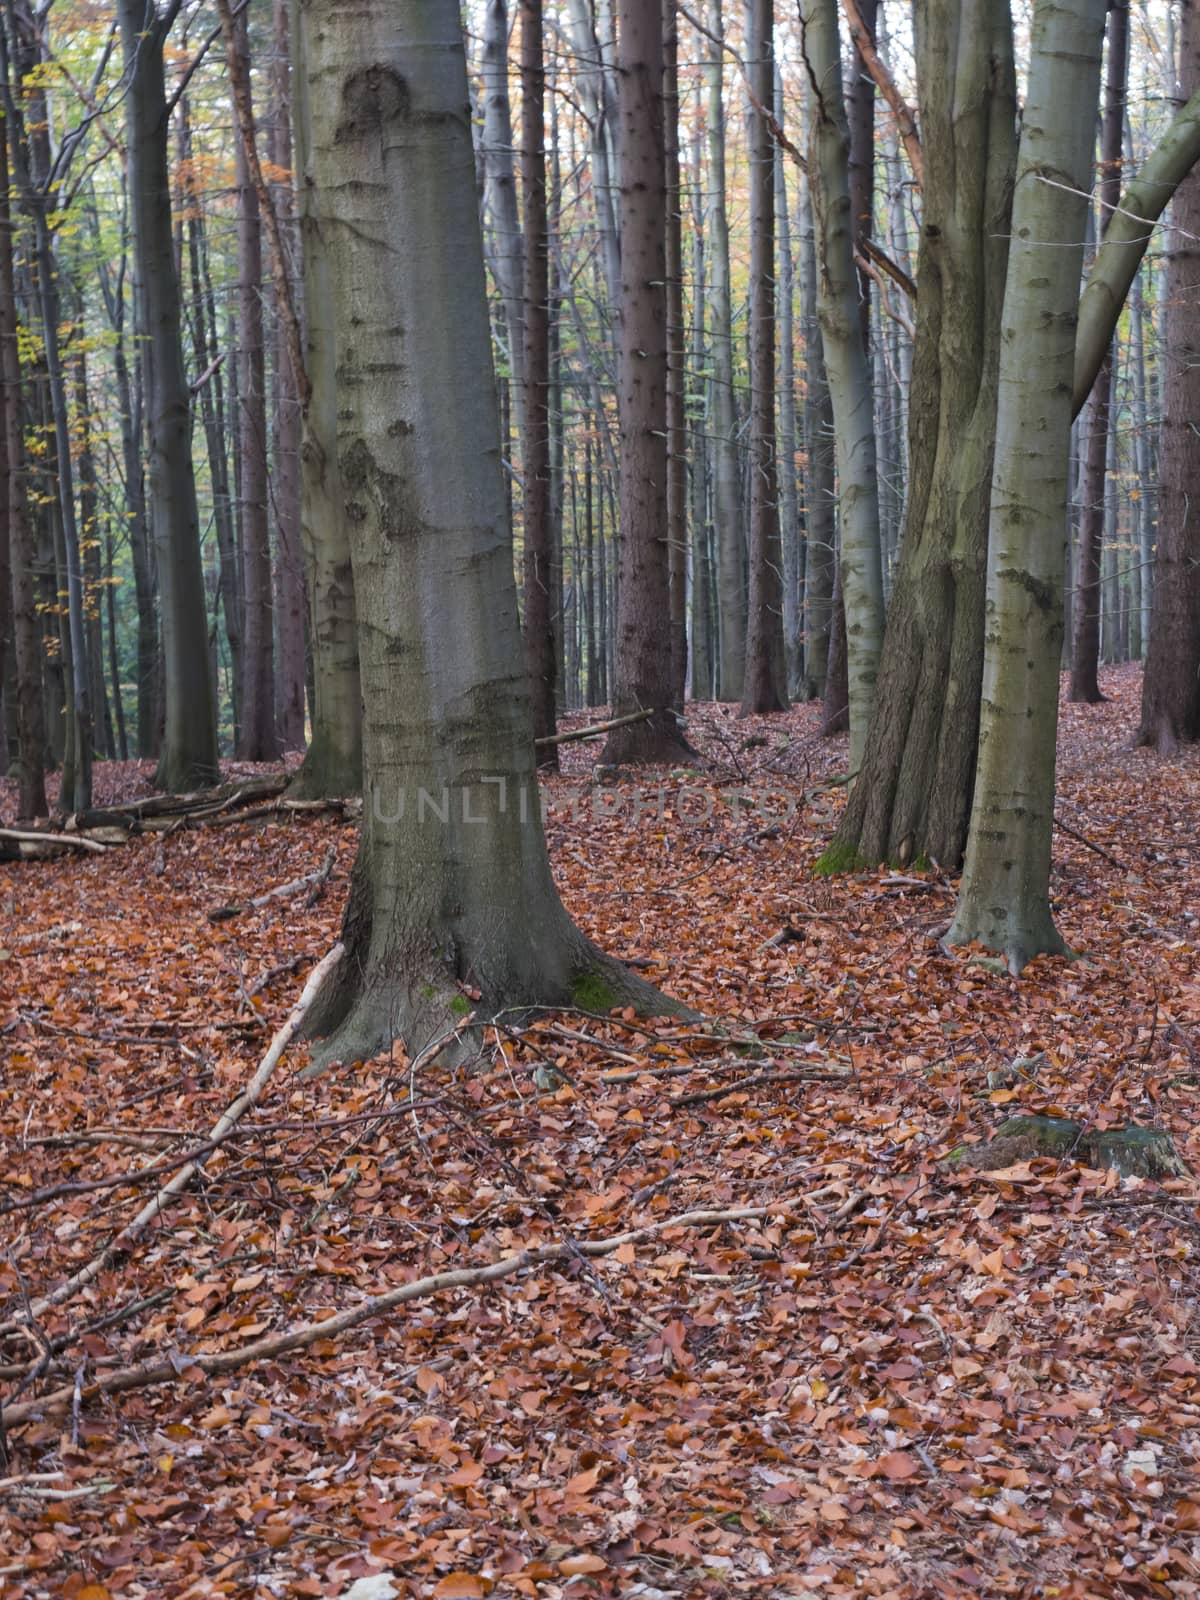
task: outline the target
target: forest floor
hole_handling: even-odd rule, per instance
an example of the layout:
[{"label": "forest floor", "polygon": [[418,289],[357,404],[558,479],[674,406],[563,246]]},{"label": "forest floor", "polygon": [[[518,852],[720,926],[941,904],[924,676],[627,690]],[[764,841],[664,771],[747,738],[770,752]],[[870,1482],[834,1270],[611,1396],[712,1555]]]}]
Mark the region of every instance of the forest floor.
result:
[{"label": "forest floor", "polygon": [[[684,779],[664,774],[668,815],[644,791],[591,789],[594,746],[566,746],[546,826],[566,905],[594,938],[709,1015],[792,1040],[756,1061],[694,1027],[559,1015],[488,1045],[473,1070],[411,1069],[402,1054],[301,1084],[302,1048],[289,1052],[260,1104],[129,1253],[75,1297],[0,1341],[0,1395],[10,1403],[65,1389],[66,1399],[11,1428],[0,1483],[0,1595],[10,1597],[403,1596],[675,1597],[1200,1595],[1200,1191],[1040,1160],[996,1174],[945,1171],[938,1159],[1019,1109],[1060,1110],[1097,1128],[1134,1121],[1164,1128],[1200,1173],[1199,750],[1171,762],[1127,747],[1141,679],[1123,668],[1106,673],[1107,705],[1064,708],[1054,886],[1059,925],[1081,960],[1039,959],[1019,981],[937,946],[954,894],[936,871],[823,881],[809,872],[838,813],[845,745],[817,741],[813,707],[752,724],[707,707],[690,724],[710,766]],[[106,855],[0,866],[0,1318],[12,1318],[83,1265],[154,1192],[121,1178],[201,1140],[248,1080],[313,964],[334,942],[358,829],[333,815],[140,837]],[[502,1280],[422,1297],[292,1353],[208,1377],[196,1362],[348,1310],[407,1281],[549,1244],[563,1248]],[[317,869],[333,848],[337,866],[318,904],[296,897],[214,924],[207,912]],[[178,1378],[99,1396],[89,1386],[118,1369],[168,1360]],[[100,799],[146,790],[146,768],[101,768]],[[758,1215],[672,1224],[683,1213],[745,1209]],[[640,1229],[639,1238],[599,1255],[589,1245]]]}]

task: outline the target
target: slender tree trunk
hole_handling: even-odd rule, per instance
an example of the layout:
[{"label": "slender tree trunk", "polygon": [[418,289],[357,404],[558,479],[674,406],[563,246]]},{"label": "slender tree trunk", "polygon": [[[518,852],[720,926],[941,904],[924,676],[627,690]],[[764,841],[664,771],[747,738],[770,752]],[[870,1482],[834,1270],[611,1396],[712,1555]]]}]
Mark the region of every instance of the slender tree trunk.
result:
[{"label": "slender tree trunk", "polygon": [[46,741],[39,625],[37,615],[34,576],[36,559],[34,530],[28,505],[13,259],[13,226],[11,217],[8,157],[9,128],[7,116],[0,125],[0,406],[7,477],[0,487],[5,497],[2,509],[7,521],[15,675],[13,690],[17,736],[17,814],[26,820],[47,814],[43,767]]},{"label": "slender tree trunk", "polygon": [[[305,748],[306,608],[304,563],[301,536],[301,453],[303,417],[300,387],[289,345],[285,310],[277,287],[274,292],[275,390],[275,474],[271,499],[275,512],[275,545],[273,575],[276,642],[275,711],[277,738],[285,751]],[[298,287],[299,247],[295,210],[291,113],[291,59],[289,13],[290,0],[273,0],[272,110],[269,149],[275,180],[270,189],[279,233],[288,255],[285,263],[293,305]]]},{"label": "slender tree trunk", "polygon": [[105,559],[108,665],[115,718],[118,757],[123,762],[129,760],[129,751],[117,641],[118,636],[116,596],[116,584],[114,580],[114,541],[111,526],[105,533]]},{"label": "slender tree trunk", "polygon": [[[336,1030],[320,1052],[324,1059],[363,1060],[399,1036],[413,1052],[434,1037],[449,1037],[470,1010],[481,1016],[522,1004],[641,1005],[660,1010],[670,1004],[595,949],[564,913],[551,877],[537,799],[527,673],[523,661],[502,475],[482,244],[475,188],[465,55],[457,0],[409,0],[402,9],[376,0],[301,0],[311,101],[314,195],[337,307],[339,452],[359,602],[366,788],[362,837],[343,928],[346,953],[310,1015],[314,1033]],[[660,146],[657,225],[662,225]],[[661,74],[661,36],[651,58]]]},{"label": "slender tree trunk", "polygon": [[846,619],[846,649],[851,740],[850,771],[861,768],[883,637],[883,603],[873,402],[858,299],[848,167],[849,150],[835,0],[801,0],[809,88],[809,163],[818,236],[818,299],[825,361],[834,413],[840,511],[839,568]]},{"label": "slender tree trunk", "polygon": [[[524,257],[524,495],[524,554],[525,650],[530,677],[534,738],[552,737],[556,728],[557,655],[554,622],[559,599],[554,587],[554,543],[552,517],[550,385],[549,248],[544,135],[545,99],[541,0],[520,0]],[[555,770],[559,764],[556,745],[538,751],[538,764]]]},{"label": "slender tree trunk", "polygon": [[685,449],[685,393],[686,387],[682,252],[682,197],[679,134],[678,30],[675,0],[661,0],[663,11],[664,53],[664,137],[666,214],[667,420],[667,468],[666,531],[668,546],[672,707],[683,713],[688,663],[687,606],[688,527],[687,522],[687,463]]},{"label": "slender tree trunk", "polygon": [[138,323],[145,353],[150,517],[159,558],[165,667],[165,732],[157,777],[168,790],[188,790],[215,780],[218,769],[214,699],[210,669],[198,515],[190,436],[190,396],[182,356],[179,290],[171,232],[170,189],[167,170],[167,119],[163,51],[166,27],[144,0],[118,0],[126,77],[127,158],[131,224],[136,263]]},{"label": "slender tree trunk", "polygon": [[[239,489],[244,608],[244,669],[238,752],[242,760],[271,761],[280,754],[275,725],[274,652],[268,492],[263,311],[262,230],[258,196],[253,184],[243,142],[234,126],[234,166],[237,206],[238,400],[237,431],[240,477]],[[234,19],[229,48],[239,59],[230,67],[248,83],[250,67],[247,13],[243,8]]]},{"label": "slender tree trunk", "polygon": [[619,410],[620,422],[620,518],[616,672],[612,709],[616,718],[643,708],[655,712],[651,719],[614,729],[607,738],[603,760],[610,764],[674,760],[686,753],[674,714],[669,630],[662,628],[670,606],[667,537],[667,418],[666,195],[663,132],[663,33],[660,0],[622,0],[619,39],[621,82],[619,163],[621,180],[622,292],[620,326]]},{"label": "slender tree trunk", "polygon": [[[978,770],[964,870],[950,942],[978,940],[1004,956],[1015,974],[1037,953],[1064,951],[1048,906],[1057,723],[1074,344],[1106,0],[1034,0],[1029,80],[1019,149],[1002,325],[995,455],[990,513],[985,648]],[[1040,181],[1047,171],[1056,174],[1055,185]],[[1061,331],[1061,337],[1047,338],[1047,326]]]},{"label": "slender tree trunk", "polygon": [[[775,254],[774,142],[764,116],[755,112],[749,120],[750,199],[750,488],[748,612],[742,714],[775,712],[787,708],[787,684],[783,626],[783,564],[780,540],[776,449]],[[769,107],[774,97],[773,0],[749,0],[748,76],[759,104]]]},{"label": "slender tree trunk", "polygon": [[1156,486],[1153,480],[1149,415],[1146,351],[1146,314],[1142,277],[1140,273],[1135,282],[1131,298],[1134,381],[1133,419],[1136,472],[1136,541],[1134,558],[1137,562],[1140,581],[1137,631],[1139,659],[1144,659],[1149,645],[1155,527]]},{"label": "slender tree trunk", "polygon": [[524,447],[525,434],[524,321],[524,253],[516,183],[513,134],[508,79],[508,0],[485,0],[482,63],[483,114],[482,147],[486,198],[493,224],[492,266],[503,307],[509,352],[511,400],[516,417],[516,432]]},{"label": "slender tree trunk", "polygon": [[[1073,633],[1069,698],[1074,702],[1098,703],[1104,700],[1097,677],[1100,641],[1101,589],[1101,555],[1107,494],[1111,396],[1113,385],[1113,354],[1111,343],[1092,389],[1087,416],[1087,446],[1085,451],[1073,611]],[[1123,135],[1129,50],[1129,0],[1109,0],[1107,65],[1101,138],[1101,173],[1099,189],[1102,228],[1106,225],[1121,197]]]},{"label": "slender tree trunk", "polygon": [[817,309],[817,278],[810,182],[806,176],[802,192],[801,222],[803,333],[805,360],[804,438],[807,467],[804,484],[805,530],[804,642],[805,676],[802,690],[804,699],[824,699],[832,621],[832,600],[836,560],[834,426]]},{"label": "slender tree trunk", "polygon": [[714,645],[717,637],[710,557],[708,503],[708,408],[705,402],[707,385],[703,377],[709,363],[705,332],[706,265],[701,134],[698,128],[693,132],[691,164],[692,250],[691,316],[692,320],[690,429],[691,549],[691,691],[693,699],[705,702],[714,696]]},{"label": "slender tree trunk", "polygon": [[[1159,360],[1165,364],[1164,399],[1159,448],[1158,521],[1149,640],[1138,741],[1170,754],[1182,742],[1200,739],[1200,442],[1195,431],[1200,412],[1200,322],[1197,305],[1197,286],[1200,282],[1200,172],[1194,171],[1180,185],[1174,201],[1171,246],[1166,265],[1166,319]],[[1200,0],[1183,0],[1180,31],[1180,88],[1189,97],[1200,87]]]},{"label": "slender tree trunk", "polygon": [[[713,42],[703,68],[707,83],[707,122],[709,153],[708,253],[711,313],[713,521],[716,561],[719,665],[717,694],[722,701],[742,699],[746,640],[746,599],[744,579],[744,542],[737,442],[738,423],[734,389],[728,210],[726,194],[725,114],[722,89],[724,52]],[[713,39],[724,39],[721,0],[709,0],[707,23]]]},{"label": "slender tree trunk", "polygon": [[[777,467],[782,575],[782,606],[785,668],[784,691],[789,696],[800,692],[802,680],[802,592],[799,515],[797,490],[794,319],[794,267],[785,165],[781,148],[772,139],[778,266],[776,281],[777,324],[779,339],[779,393],[778,400],[779,456]],[[782,75],[777,61],[774,70],[774,114],[782,127],[785,117]]]}]

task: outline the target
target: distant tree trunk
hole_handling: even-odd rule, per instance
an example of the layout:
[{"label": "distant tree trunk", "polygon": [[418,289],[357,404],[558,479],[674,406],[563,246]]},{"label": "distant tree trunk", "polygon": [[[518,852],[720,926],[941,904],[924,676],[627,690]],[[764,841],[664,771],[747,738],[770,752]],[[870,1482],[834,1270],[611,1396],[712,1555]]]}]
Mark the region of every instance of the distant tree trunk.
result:
[{"label": "distant tree trunk", "polygon": [[1136,471],[1136,557],[1139,573],[1139,608],[1137,625],[1138,659],[1145,659],[1149,644],[1157,490],[1153,475],[1148,400],[1146,349],[1146,313],[1142,274],[1135,281],[1131,297],[1131,317],[1134,377],[1133,421]]},{"label": "distant tree trunk", "polygon": [[619,160],[621,205],[622,275],[619,384],[620,450],[620,517],[616,671],[612,708],[615,717],[645,708],[656,713],[650,720],[626,725],[609,733],[602,758],[609,764],[674,760],[686,752],[673,711],[670,638],[662,619],[669,617],[669,577],[666,533],[667,423],[666,201],[663,132],[663,33],[660,0],[621,0],[619,38],[621,84]]},{"label": "distant tree trunk", "polygon": [[[776,448],[775,249],[774,143],[764,116],[756,112],[749,121],[750,244],[749,330],[750,350],[750,513],[748,533],[748,607],[742,714],[767,713],[787,709],[783,621],[783,566],[780,539]],[[773,0],[749,0],[748,75],[757,100],[764,107],[772,105],[774,95]]]},{"label": "distant tree trunk", "polygon": [[840,514],[839,567],[846,618],[846,648],[851,741],[850,771],[861,768],[875,688],[884,624],[873,403],[858,297],[848,169],[849,148],[835,0],[803,0],[804,35],[809,85],[809,165],[818,237],[818,300],[825,362],[834,414]]},{"label": "distant tree trunk", "polygon": [[[1084,461],[1073,611],[1073,630],[1069,698],[1074,702],[1098,703],[1104,700],[1097,676],[1102,605],[1101,562],[1107,493],[1111,395],[1113,387],[1113,351],[1110,345],[1092,389],[1087,415],[1087,441]],[[1102,228],[1106,226],[1121,198],[1123,138],[1129,51],[1129,0],[1109,0],[1107,64],[1101,137],[1101,171],[1099,189]]]},{"label": "distant tree trunk", "polygon": [[[851,58],[851,78],[847,89],[848,173],[850,212],[856,255],[861,254],[863,242],[870,239],[873,233],[875,152],[875,130],[874,125],[875,85],[860,52],[856,47]],[[860,319],[864,349],[869,351],[871,343],[871,277],[861,265],[857,268]],[[872,42],[876,35],[878,0],[858,0],[858,14]]]},{"label": "distant tree trunk", "polygon": [[[1200,171],[1193,171],[1180,185],[1175,198],[1166,273],[1166,321],[1158,359],[1165,364],[1164,404],[1160,434],[1158,523],[1149,638],[1138,741],[1166,753],[1200,737],[1200,439],[1195,431],[1200,414],[1200,322],[1197,287],[1200,282]],[[1200,0],[1182,0],[1180,36],[1180,89],[1189,98],[1200,85]]]},{"label": "distant tree trunk", "polygon": [[167,118],[163,52],[167,23],[145,0],[117,0],[125,62],[128,183],[138,291],[139,327],[145,353],[150,518],[158,551],[165,661],[165,729],[157,780],[168,790],[188,790],[214,781],[218,771],[214,700],[210,669],[198,516],[190,437],[190,395],[182,357],[179,290],[171,230],[170,190],[167,167]]},{"label": "distant tree trunk", "polygon": [[115,719],[118,757],[122,761],[129,760],[129,752],[117,640],[118,635],[116,597],[116,585],[114,581],[114,540],[111,525],[105,532],[105,560],[108,662]]},{"label": "distant tree trunk", "polygon": [[[746,598],[744,580],[744,544],[737,439],[738,424],[734,390],[728,211],[726,193],[725,117],[722,87],[724,51],[714,43],[706,60],[709,171],[708,250],[711,316],[713,521],[717,587],[719,664],[717,696],[722,700],[740,700],[743,692],[746,637]],[[714,38],[723,39],[721,0],[709,0],[707,25]]]},{"label": "distant tree trunk", "polygon": [[803,699],[824,699],[832,622],[832,602],[836,560],[834,426],[817,309],[817,280],[810,183],[806,176],[802,191],[801,221],[802,283],[802,325],[805,368],[804,438],[807,467],[804,482],[805,533],[804,640],[804,668]]},{"label": "distant tree trunk", "polygon": [[47,814],[43,767],[46,742],[40,641],[35,596],[35,537],[26,494],[24,435],[18,346],[8,154],[9,129],[7,116],[0,125],[0,419],[4,438],[3,459],[7,474],[0,484],[4,499],[0,511],[6,519],[10,574],[15,680],[12,687],[17,737],[17,815],[25,820]]},{"label": "distant tree trunk", "polygon": [[614,197],[615,187],[614,174],[617,109],[616,78],[611,59],[611,29],[604,28],[601,17],[601,34],[597,32],[595,10],[588,0],[568,0],[568,11],[578,67],[577,85],[589,127],[592,187],[597,227],[600,236],[602,272],[607,293],[607,308],[614,316],[619,305],[621,280],[619,221]]},{"label": "distant tree trunk", "polygon": [[691,625],[691,691],[694,700],[709,701],[714,693],[716,626],[709,535],[708,496],[708,417],[705,396],[708,386],[704,376],[709,362],[704,313],[706,280],[706,265],[701,134],[698,128],[693,131],[691,166],[692,244],[692,279],[691,310],[693,334],[690,361],[692,392],[690,413],[689,450],[692,537],[691,552],[692,590]]},{"label": "distant tree trunk", "polygon": [[[274,657],[270,539],[268,511],[267,439],[265,392],[265,359],[262,302],[263,278],[262,229],[258,198],[251,176],[244,145],[234,126],[234,170],[237,201],[238,399],[237,434],[240,471],[239,489],[244,607],[244,670],[238,753],[243,760],[272,761],[280,754],[275,725]],[[239,59],[229,67],[248,82],[250,67],[247,12],[243,8],[235,16],[229,48]]]},{"label": "distant tree trunk", "polygon": [[78,522],[83,586],[83,601],[90,703],[93,709],[93,743],[97,754],[111,760],[115,754],[111,716],[107,701],[103,654],[102,573],[99,516],[99,487],[92,441],[93,421],[87,371],[86,344],[83,339],[83,296],[78,297],[77,320],[68,354],[73,368],[75,452],[77,457],[79,490]]},{"label": "distant tree trunk", "polygon": [[[1015,974],[1037,953],[1062,953],[1064,946],[1050,915],[1049,890],[1059,678],[1075,328],[1104,28],[1105,0],[1034,0],[1028,87],[1020,139],[1002,320],[995,453],[990,511],[985,650],[978,764],[969,839],[950,943],[977,941],[1004,955]],[[1058,175],[1054,186],[1040,180],[1047,171]],[[1061,330],[1061,337],[1047,338],[1047,326]]]},{"label": "distant tree trunk", "polygon": [[486,197],[493,221],[492,267],[503,306],[508,343],[511,378],[510,393],[522,448],[525,437],[524,322],[524,262],[513,150],[514,143],[508,81],[508,0],[485,0],[482,62],[483,112],[482,147]]},{"label": "distant tree trunk", "polygon": [[667,467],[666,530],[668,546],[672,707],[683,713],[688,663],[687,605],[688,530],[687,523],[687,466],[685,438],[685,392],[686,388],[682,252],[682,198],[679,136],[678,32],[675,0],[661,0],[663,11],[664,53],[664,141],[666,208],[667,426]]},{"label": "distant tree trunk", "polygon": [[308,54],[309,6],[301,3],[293,11],[293,105],[306,319],[305,367],[311,392],[304,411],[301,462],[301,532],[306,564],[313,666],[313,718],[309,747],[290,792],[303,799],[352,794],[363,788],[363,699],[360,678],[356,599],[346,501],[339,468],[337,427],[338,401],[335,287],[313,166]]},{"label": "distant tree trunk", "polygon": [[[277,652],[275,679],[276,732],[283,750],[303,750],[305,741],[306,603],[301,528],[301,480],[302,406],[298,378],[293,371],[286,326],[286,312],[275,289],[275,480],[271,498],[275,511],[274,603]],[[296,297],[299,248],[295,212],[291,115],[291,56],[288,0],[273,0],[272,108],[269,153],[276,180],[270,187],[276,219],[289,258],[286,265],[294,302]]]},{"label": "distant tree trunk", "polygon": [[[525,430],[523,448],[525,651],[530,677],[534,738],[552,737],[556,728],[557,653],[554,622],[559,600],[555,587],[551,479],[549,262],[545,149],[545,81],[542,0],[520,0],[524,257],[523,354]],[[556,745],[539,749],[538,764],[553,770],[559,765]]]},{"label": "distant tree trunk", "polygon": [[[361,842],[343,926],[346,953],[310,1015],[324,1059],[363,1060],[400,1037],[412,1053],[436,1037],[449,1038],[471,1010],[481,1017],[524,1004],[634,1005],[679,1010],[590,944],[566,915],[554,887],[542,832],[504,492],[461,21],[457,1],[302,0],[312,113],[314,195],[338,312],[339,458],[347,502],[360,617],[366,791]],[[661,34],[656,3],[652,67],[661,79]],[[662,224],[661,144],[656,162],[659,236]]]},{"label": "distant tree trunk", "polygon": [[[776,278],[777,321],[779,341],[779,387],[778,406],[779,442],[777,474],[779,491],[785,677],[784,690],[787,696],[800,693],[803,669],[801,548],[797,491],[794,320],[795,269],[792,250],[787,181],[783,152],[772,138],[778,267]],[[777,61],[774,70],[774,112],[782,126],[785,116],[782,75]]]}]

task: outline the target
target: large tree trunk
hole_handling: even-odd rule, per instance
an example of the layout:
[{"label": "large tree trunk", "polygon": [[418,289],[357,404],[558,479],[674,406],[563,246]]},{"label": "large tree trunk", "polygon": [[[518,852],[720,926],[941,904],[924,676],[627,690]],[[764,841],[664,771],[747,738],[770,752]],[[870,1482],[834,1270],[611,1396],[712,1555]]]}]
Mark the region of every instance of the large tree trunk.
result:
[{"label": "large tree trunk", "polygon": [[311,92],[314,194],[337,307],[339,454],[359,604],[366,784],[363,830],[343,931],[347,954],[317,1002],[313,1031],[335,1030],[320,1052],[325,1058],[364,1059],[399,1036],[412,1050],[451,1030],[468,1010],[484,1016],[522,1003],[665,1006],[661,997],[597,951],[566,916],[551,879],[539,812],[530,717],[506,513],[462,31],[457,0],[301,0]]},{"label": "large tree trunk", "polygon": [[863,336],[854,254],[855,222],[851,209],[848,166],[849,145],[835,0],[801,0],[808,84],[809,168],[817,230],[818,299],[825,363],[834,414],[840,509],[839,567],[846,620],[846,650],[851,741],[850,766],[852,773],[861,768],[882,643],[884,620],[872,386]]},{"label": "large tree trunk", "polygon": [[1063,590],[1075,334],[1106,0],[1035,0],[1029,81],[1019,147],[1002,324],[995,454],[989,524],[984,666],[977,779],[963,877],[950,942],[978,941],[1004,954],[1014,974],[1038,953],[1061,953],[1065,947],[1050,914],[1049,891],[1059,679],[1063,632]]},{"label": "large tree trunk", "polygon": [[[234,126],[234,165],[237,209],[238,393],[239,490],[244,607],[244,668],[238,754],[244,760],[270,761],[280,754],[275,726],[274,651],[268,495],[264,333],[262,303],[263,272],[262,229],[258,196],[253,183],[243,140]],[[235,16],[228,47],[239,59],[229,67],[236,83],[248,88],[250,67],[247,14],[244,8]]]},{"label": "large tree trunk", "polygon": [[925,157],[916,323],[909,410],[909,481],[905,524],[880,667],[878,694],[863,764],[825,863],[831,871],[857,863],[930,857],[951,868],[962,861],[976,761],[983,640],[985,565],[996,411],[1000,313],[1004,294],[1015,147],[1016,95],[1009,0],[989,0],[984,25],[963,0],[933,0],[921,12],[915,40]]},{"label": "large tree trunk", "polygon": [[337,429],[337,349],[333,278],[314,173],[307,50],[307,8],[297,5],[293,14],[293,100],[306,322],[305,364],[310,393],[304,412],[301,460],[301,534],[306,566],[313,668],[314,703],[310,744],[290,792],[303,799],[358,792],[363,782],[362,690],[360,683],[356,601],[347,512],[339,471]]},{"label": "large tree trunk", "polygon": [[[718,623],[718,697],[723,700],[742,699],[746,641],[745,551],[737,441],[738,424],[734,390],[728,210],[726,196],[725,117],[722,88],[724,51],[713,42],[703,68],[707,83],[707,121],[709,160],[708,246],[712,413],[711,417],[712,483],[712,515],[715,550]],[[722,0],[709,0],[707,23],[714,40],[723,39]]]},{"label": "large tree trunk", "polygon": [[[742,714],[776,712],[787,708],[783,623],[783,591],[776,450],[775,269],[774,143],[764,115],[755,111],[749,122],[750,242],[750,508],[748,548],[748,610]],[[761,107],[771,106],[774,97],[773,0],[750,0],[747,68],[751,87]]]},{"label": "large tree trunk", "polygon": [[620,17],[619,49],[622,81],[619,149],[622,257],[619,382],[620,452],[620,517],[616,671],[612,706],[614,718],[645,708],[655,713],[649,720],[615,728],[606,741],[603,759],[606,763],[668,761],[686,754],[673,708],[670,637],[662,622],[669,617],[669,575],[667,537],[667,344],[665,262],[666,203],[663,134],[663,33],[660,0],[624,0]]},{"label": "large tree trunk", "polygon": [[[1200,205],[1200,171],[1195,171],[1180,184],[1174,203],[1170,253],[1167,260],[1166,323],[1160,358],[1166,365],[1165,394],[1159,449],[1160,469],[1159,509],[1149,644],[1145,673],[1139,742],[1170,754],[1182,742],[1200,739],[1200,440],[1195,432],[1200,413]],[[1200,0],[1183,0],[1180,41],[1180,88],[1189,97],[1200,87]]]},{"label": "large tree trunk", "polygon": [[[797,489],[794,318],[795,268],[792,247],[787,178],[782,148],[772,139],[777,250],[776,309],[779,344],[778,449],[779,531],[781,552],[784,659],[784,691],[788,697],[801,691],[803,667],[802,602],[804,576]],[[785,116],[782,75],[777,61],[774,70],[774,114],[782,127]]]},{"label": "large tree trunk", "polygon": [[[1093,385],[1087,416],[1087,443],[1084,461],[1072,624],[1070,700],[1097,704],[1104,699],[1098,681],[1102,605],[1101,566],[1108,481],[1111,400],[1113,385],[1113,352],[1111,343]],[[1129,54],[1129,0],[1109,0],[1107,65],[1101,140],[1101,169],[1099,189],[1102,225],[1105,229],[1120,199],[1126,86]]]},{"label": "large tree trunk", "polygon": [[214,781],[218,770],[215,716],[190,430],[190,396],[182,355],[179,287],[171,229],[170,190],[167,167],[167,118],[163,53],[165,26],[146,0],[118,0],[126,76],[127,155],[131,229],[135,254],[139,329],[145,353],[150,519],[158,552],[165,664],[165,728],[158,773],[159,785],[174,791],[194,789]]},{"label": "large tree trunk", "polygon": [[0,422],[3,430],[6,476],[0,483],[4,498],[2,510],[7,522],[10,572],[15,680],[12,687],[17,735],[17,815],[24,820],[44,815],[48,810],[44,782],[45,727],[40,646],[34,582],[35,538],[26,492],[25,458],[13,259],[13,233],[9,193],[7,118],[0,125]]},{"label": "large tree trunk", "polygon": [[[545,81],[542,0],[520,0],[524,252],[523,457],[525,648],[530,679],[534,738],[552,738],[556,729],[557,650],[554,625],[559,592],[554,582],[554,535],[552,513],[550,390],[549,248],[545,150]],[[538,753],[539,766],[558,768],[557,746],[543,746]]]}]

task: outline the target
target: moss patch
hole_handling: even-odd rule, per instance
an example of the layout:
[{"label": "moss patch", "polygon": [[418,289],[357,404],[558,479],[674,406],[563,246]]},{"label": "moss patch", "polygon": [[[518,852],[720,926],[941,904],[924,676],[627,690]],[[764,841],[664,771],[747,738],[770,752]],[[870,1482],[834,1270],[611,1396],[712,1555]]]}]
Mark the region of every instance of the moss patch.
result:
[{"label": "moss patch", "polygon": [[454,1016],[464,1017],[470,1014],[472,1007],[468,999],[463,994],[456,994],[451,1001],[449,1009]]},{"label": "moss patch", "polygon": [[814,875],[828,877],[852,873],[864,870],[865,864],[854,845],[840,844],[835,841],[831,844],[813,866]]},{"label": "moss patch", "polygon": [[607,1015],[618,1003],[618,997],[610,986],[596,971],[588,969],[577,973],[571,982],[571,995],[573,1003],[581,1010]]}]

